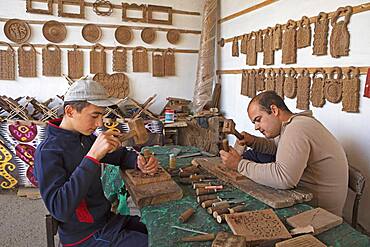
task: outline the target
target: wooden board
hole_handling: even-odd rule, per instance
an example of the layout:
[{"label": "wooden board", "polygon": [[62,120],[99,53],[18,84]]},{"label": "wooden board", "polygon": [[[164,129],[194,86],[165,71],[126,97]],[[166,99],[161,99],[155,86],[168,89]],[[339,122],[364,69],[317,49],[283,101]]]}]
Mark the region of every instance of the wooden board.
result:
[{"label": "wooden board", "polygon": [[303,247],[326,247],[326,245],[324,244],[316,238],[314,236],[307,234],[308,235],[304,235],[287,240],[278,243],[277,242],[275,246],[278,247],[298,247],[296,246]]},{"label": "wooden board", "polygon": [[234,181],[238,181],[247,179],[248,178],[244,176],[236,171],[231,169],[227,167],[223,164],[222,163],[217,165],[216,165],[214,169],[221,173],[226,177]]},{"label": "wooden board", "polygon": [[264,210],[250,211],[246,212],[230,214],[225,215],[226,221],[234,234],[244,236],[247,243],[259,243],[261,242],[279,239],[287,239],[292,237],[281,221],[272,209],[266,209]]},{"label": "wooden board", "polygon": [[236,181],[228,176],[225,175],[215,168],[218,165],[222,163],[220,157],[215,157],[213,158],[201,158],[193,159],[192,163],[205,169],[212,174],[223,180],[232,184],[237,188],[247,193],[257,199],[273,208],[281,208],[293,206],[295,204],[305,202],[311,200],[313,196],[311,193],[305,192],[301,190],[284,190],[276,189],[256,183],[248,178],[242,180]]},{"label": "wooden board", "polygon": [[310,225],[314,228],[314,235],[315,235],[319,234],[336,226],[341,224],[344,220],[342,218],[331,213],[324,209],[320,208],[314,208],[316,209],[309,210],[299,214],[291,217],[287,219],[287,223],[293,227],[304,227]]},{"label": "wooden board", "polygon": [[212,243],[212,245],[211,247],[245,247],[246,245],[246,241],[244,237],[235,235],[225,232],[218,232],[215,239]]},{"label": "wooden board", "polygon": [[152,175],[146,174],[140,171],[141,170],[131,169],[125,170],[125,172],[128,177],[134,185],[140,185],[154,183],[171,180],[171,176],[161,167],[158,167],[158,169],[156,173]]},{"label": "wooden board", "polygon": [[125,172],[123,172],[122,176],[125,181],[126,188],[127,188],[132,198],[136,205],[140,208],[150,205],[154,205],[162,203],[169,201],[181,199],[183,195],[182,189],[171,179],[170,180],[153,183],[138,185],[134,185]]}]

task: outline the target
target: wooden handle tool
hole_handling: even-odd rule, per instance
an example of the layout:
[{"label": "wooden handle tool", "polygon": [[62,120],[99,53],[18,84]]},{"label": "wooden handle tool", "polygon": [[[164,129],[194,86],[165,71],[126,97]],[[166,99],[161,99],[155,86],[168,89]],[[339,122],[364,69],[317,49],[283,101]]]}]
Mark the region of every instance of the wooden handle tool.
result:
[{"label": "wooden handle tool", "polygon": [[182,242],[194,242],[209,241],[213,241],[215,238],[215,234],[200,234],[202,235],[190,236],[182,238],[181,239]]},{"label": "wooden handle tool", "polygon": [[188,209],[182,213],[179,217],[179,220],[183,223],[185,223],[195,212],[196,211],[192,208],[190,208]]},{"label": "wooden handle tool", "polygon": [[222,142],[222,148],[225,152],[229,152],[230,151],[229,147],[229,143],[227,139],[223,139]]}]

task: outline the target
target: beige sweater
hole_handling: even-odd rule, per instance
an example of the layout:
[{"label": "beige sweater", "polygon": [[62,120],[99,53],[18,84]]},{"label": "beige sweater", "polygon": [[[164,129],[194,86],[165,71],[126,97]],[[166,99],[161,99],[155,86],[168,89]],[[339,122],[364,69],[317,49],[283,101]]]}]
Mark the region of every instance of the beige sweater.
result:
[{"label": "beige sweater", "polygon": [[[272,154],[276,154],[276,161],[271,163],[256,163],[245,159],[241,160],[238,166],[238,171],[249,178],[258,183],[272,187],[281,189],[300,188],[306,191],[313,193],[314,197],[310,204],[314,206],[319,206],[341,217],[347,193],[348,179],[348,164],[345,153],[342,147],[333,135],[318,121],[313,117],[311,111],[306,111],[292,116],[288,121],[283,123],[280,136],[273,140],[257,137],[255,141],[251,146],[255,151]],[[241,153],[246,147],[236,146],[237,151]]]}]

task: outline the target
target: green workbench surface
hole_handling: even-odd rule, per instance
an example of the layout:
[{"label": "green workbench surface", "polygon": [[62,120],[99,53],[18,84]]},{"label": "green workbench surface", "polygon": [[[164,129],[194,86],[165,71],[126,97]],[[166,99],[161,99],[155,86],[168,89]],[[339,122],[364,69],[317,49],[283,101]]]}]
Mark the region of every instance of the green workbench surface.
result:
[{"label": "green workbench surface", "polygon": [[[149,242],[151,247],[182,246],[211,246],[211,242],[195,242],[181,243],[177,241],[182,237],[196,234],[172,228],[173,225],[210,233],[216,233],[220,231],[224,231],[231,232],[227,224],[218,224],[212,216],[207,214],[206,210],[198,206],[194,191],[190,185],[183,185],[178,183],[183,190],[184,196],[181,200],[173,201],[157,205],[144,207],[141,211],[143,221],[146,225],[149,233]],[[325,244],[331,246],[345,247],[370,246],[369,238],[354,229],[346,223],[340,225],[317,236]],[[269,208],[269,206],[263,203],[243,192],[233,188],[231,192],[218,193],[222,196],[233,197],[243,199],[251,210],[257,210]],[[285,219],[289,217],[313,208],[306,204],[298,204],[291,207],[274,210],[286,226],[290,229]],[[166,146],[162,147],[150,147],[160,161],[162,166],[168,168],[168,160],[169,154],[173,146]],[[178,219],[179,215],[189,207],[197,208],[195,214],[185,223],[181,223]],[[188,165],[193,158],[185,158],[183,159],[177,159],[177,167]],[[187,147],[175,146],[185,152],[195,152],[199,149],[192,147]],[[178,182],[176,177],[173,179]]]}]

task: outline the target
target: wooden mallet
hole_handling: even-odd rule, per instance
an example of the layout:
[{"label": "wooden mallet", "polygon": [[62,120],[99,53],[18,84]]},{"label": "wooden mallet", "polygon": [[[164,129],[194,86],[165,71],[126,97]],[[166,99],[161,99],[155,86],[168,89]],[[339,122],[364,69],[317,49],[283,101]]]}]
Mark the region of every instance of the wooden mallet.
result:
[{"label": "wooden mallet", "polygon": [[121,142],[122,142],[131,138],[133,138],[135,143],[139,145],[147,142],[149,137],[148,133],[144,125],[143,119],[139,118],[128,122],[128,123],[130,130],[128,133],[120,137]]},{"label": "wooden mallet", "polygon": [[231,119],[225,119],[223,123],[223,125],[222,132],[226,134],[232,134],[238,138],[239,140],[243,140],[244,138],[244,136],[239,132],[235,129],[235,124],[233,120]]}]

